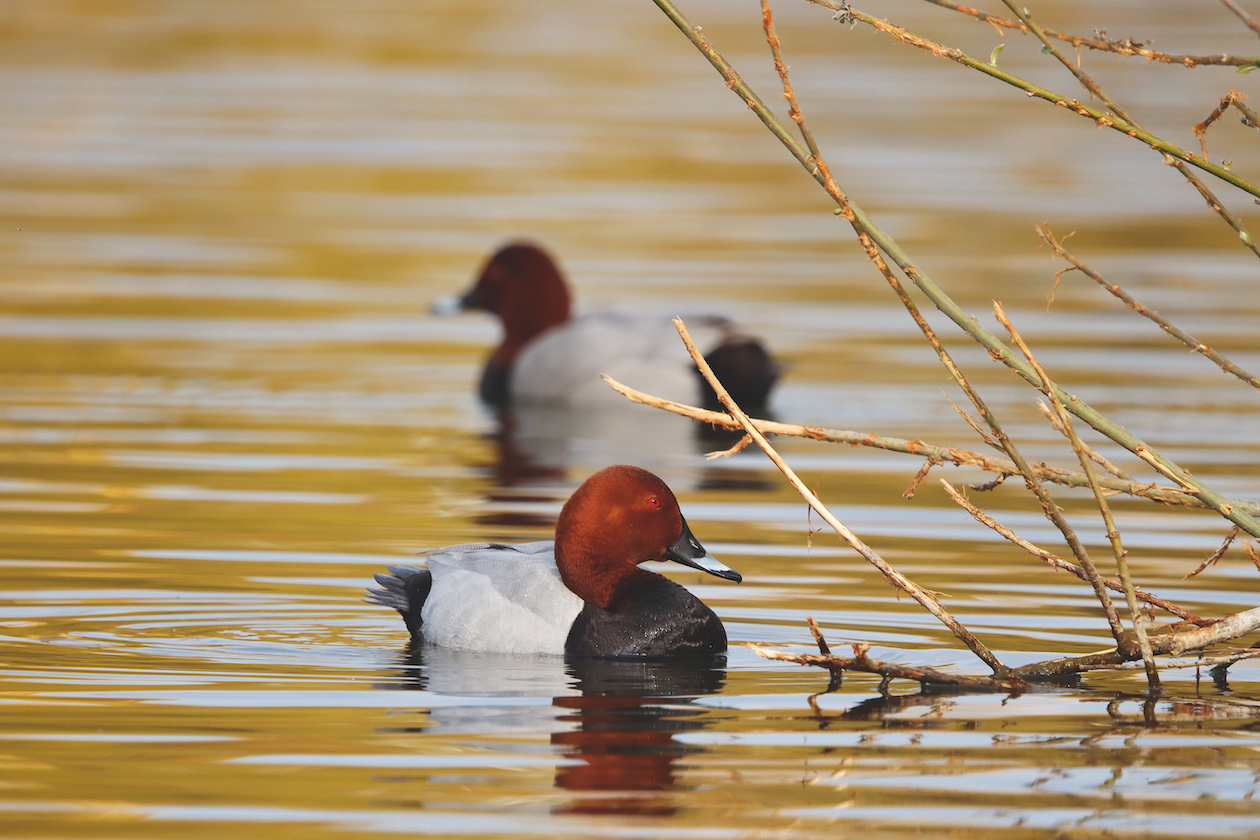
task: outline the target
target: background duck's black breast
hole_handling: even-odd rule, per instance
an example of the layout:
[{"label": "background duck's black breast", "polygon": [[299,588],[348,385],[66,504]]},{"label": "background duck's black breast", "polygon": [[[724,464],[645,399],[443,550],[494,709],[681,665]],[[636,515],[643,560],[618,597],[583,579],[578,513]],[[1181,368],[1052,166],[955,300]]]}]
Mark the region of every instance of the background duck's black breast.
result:
[{"label": "background duck's black breast", "polygon": [[726,652],[728,639],[721,621],[707,606],[683,587],[661,576],[655,576],[649,583],[636,590],[635,595],[622,609],[605,610],[587,603],[577,617],[567,638],[565,649],[568,656],[609,658],[624,657],[662,658],[710,655]]}]

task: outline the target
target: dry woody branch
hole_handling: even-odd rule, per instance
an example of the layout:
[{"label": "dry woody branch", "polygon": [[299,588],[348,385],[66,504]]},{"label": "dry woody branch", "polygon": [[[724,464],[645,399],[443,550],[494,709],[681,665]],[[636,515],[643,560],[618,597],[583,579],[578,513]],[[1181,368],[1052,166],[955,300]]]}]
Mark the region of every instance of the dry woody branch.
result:
[{"label": "dry woody branch", "polygon": [[[996,337],[953,301],[908,254],[861,209],[835,180],[815,141],[791,83],[768,0],[761,0],[761,22],[797,138],[671,0],[654,0],[721,75],[727,87],[739,96],[837,204],[836,213],[852,226],[871,263],[889,285],[974,408],[974,417],[960,409],[984,442],[1000,451],[995,455],[878,435],[750,419],[728,394],[693,345],[682,321],[675,322],[700,372],[712,386],[726,412],[714,412],[662,400],[608,379],[612,386],[631,400],[745,433],[738,444],[711,457],[730,456],[755,441],[820,517],[892,585],[937,617],[992,673],[979,678],[872,659],[863,643],[853,643],[853,657],[836,656],[811,618],[810,627],[820,653],[800,654],[753,646],[760,656],[828,669],[834,686],[845,670],[880,675],[882,691],[895,679],[978,690],[1019,691],[1032,683],[1097,671],[1144,669],[1152,695],[1160,690],[1159,668],[1189,667],[1182,654],[1235,641],[1260,628],[1260,607],[1213,620],[1143,590],[1130,577],[1125,549],[1108,501],[1116,494],[1215,511],[1226,520],[1229,536],[1194,575],[1218,560],[1240,534],[1260,537],[1260,503],[1225,497],[1135,434],[1092,408],[1051,378],[998,304],[995,315],[1009,333],[1009,343]],[[1074,560],[1064,559],[1020,537],[968,500],[965,494],[942,480],[944,491],[976,519],[1047,564],[1091,584],[1115,646],[1089,654],[1048,659],[1015,668],[1006,665],[931,594],[901,574],[835,516],[771,445],[768,435],[786,435],[900,452],[923,459],[905,494],[912,495],[936,465],[976,467],[997,476],[989,488],[1017,475],[1064,537]],[[1109,111],[1102,111],[1034,85],[980,61],[832,0],[809,0],[837,11],[836,19],[863,23],[900,41],[957,62],[1135,138],[1162,153],[1206,199],[1211,209],[1233,226],[1243,244],[1260,255],[1249,234],[1185,165],[1193,166],[1252,195],[1260,197],[1260,188],[1238,175],[1153,136],[1057,49],[1060,42],[1080,47],[1185,64],[1260,65],[1260,60],[1159,55],[1138,42],[1072,37],[1039,27],[1025,8],[1004,0],[1018,20],[1011,21],[948,3],[936,3],[996,25],[1030,33]],[[897,271],[922,292],[964,334],[1044,396],[1043,413],[1068,441],[1079,463],[1079,471],[1029,463],[919,311]],[[1119,579],[1105,576],[1087,552],[1046,485],[1089,488],[1107,533]],[[1046,228],[1037,229],[1056,255],[1118,296],[1127,305],[1255,388],[1257,379],[1158,316],[1070,255]],[[1144,484],[1082,440],[1074,425],[1081,421],[1128,452],[1159,478]],[[1233,662],[1259,655],[1260,651],[1226,649],[1194,660],[1223,671]],[[1128,628],[1111,602],[1111,591],[1125,595]],[[1175,619],[1159,626],[1152,622],[1155,609]],[[1242,107],[1236,95],[1217,108]],[[1251,545],[1243,539],[1242,548],[1260,566]],[[1202,128],[1221,116],[1215,111]]]}]

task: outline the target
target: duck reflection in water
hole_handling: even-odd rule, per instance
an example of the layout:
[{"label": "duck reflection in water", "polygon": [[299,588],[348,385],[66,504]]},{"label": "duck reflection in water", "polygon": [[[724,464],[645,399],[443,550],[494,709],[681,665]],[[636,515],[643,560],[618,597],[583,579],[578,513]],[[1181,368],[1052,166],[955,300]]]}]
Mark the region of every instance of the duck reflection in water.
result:
[{"label": "duck reflection in water", "polygon": [[[554,787],[575,793],[571,801],[553,808],[554,813],[671,816],[676,810],[669,792],[679,789],[684,757],[703,752],[704,748],[677,742],[677,733],[703,730],[719,721],[720,712],[694,705],[695,698],[720,693],[726,682],[725,656],[669,661],[596,660],[492,655],[412,645],[401,661],[401,680],[382,684],[378,688],[423,690],[447,697],[468,697],[467,704],[440,702],[427,711],[425,725],[400,727],[392,731],[437,736],[546,736],[561,761],[556,768]],[[550,697],[550,706],[496,704],[493,698]]]},{"label": "duck reflection in water", "polygon": [[703,749],[676,741],[676,733],[700,730],[714,723],[713,712],[691,705],[695,697],[717,693],[726,681],[724,657],[705,661],[670,662],[574,661],[568,667],[582,693],[578,696],[554,698],[554,704],[570,712],[559,719],[576,722],[576,730],[552,733],[552,744],[580,762],[557,768],[555,786],[571,791],[605,795],[584,795],[554,810],[561,813],[672,816],[676,810],[670,798],[659,795],[677,789],[681,759]]},{"label": "duck reflection in water", "polygon": [[[731,470],[698,470],[679,454],[731,446],[740,436],[651,408],[631,403],[601,380],[601,373],[658,396],[684,403],[719,408],[715,395],[697,371],[668,317],[614,312],[572,316],[569,288],[553,257],[534,243],[511,243],[491,255],[471,289],[460,298],[433,306],[439,315],[477,309],[497,316],[503,328],[502,340],[485,364],[478,389],[481,399],[498,417],[498,485],[517,488],[561,479],[568,467],[588,463],[634,462],[650,467],[677,489],[697,489],[717,480],[729,489]],[[755,416],[767,416],[769,396],[783,367],[760,342],[718,315],[685,316],[688,328],[716,373],[741,406]]]}]

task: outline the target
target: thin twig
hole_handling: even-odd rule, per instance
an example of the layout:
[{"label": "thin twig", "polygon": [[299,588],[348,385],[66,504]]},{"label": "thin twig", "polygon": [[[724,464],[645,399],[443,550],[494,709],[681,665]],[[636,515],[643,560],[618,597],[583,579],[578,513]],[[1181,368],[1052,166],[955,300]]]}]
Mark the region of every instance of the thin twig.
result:
[{"label": "thin twig", "polygon": [[926,478],[931,468],[939,463],[931,459],[927,459],[913,478],[910,485],[902,494],[903,498],[910,499],[914,497],[915,492],[918,487]]},{"label": "thin twig", "polygon": [[[986,444],[994,448],[1000,448],[999,442],[994,438],[981,426],[979,422],[966,411],[947,396],[947,398],[956,412],[976,433]],[[934,332],[929,338],[929,342],[933,343],[934,348],[938,348],[939,342],[935,340]],[[937,353],[943,352],[940,348]]]},{"label": "thin twig", "polygon": [[[1068,413],[1049,386],[1050,379],[1026,343],[1007,317],[1000,303],[994,303],[995,314],[1000,323],[1007,329],[1013,341],[1037,373],[1041,381],[1041,390],[1047,395],[1081,465],[1090,482],[1113,551],[1138,645],[1145,663],[1149,686],[1152,692],[1158,692],[1161,687],[1158,671],[1146,633],[1145,625],[1137,603],[1136,591],[1129,572],[1126,552],[1105,495],[1097,481],[1090,459],[1084,450],[1083,445],[1070,421]],[[1100,579],[1088,565],[1082,563],[1097,591],[1106,599],[1103,604],[1105,610],[1111,604]],[[1118,645],[1123,649],[1125,643],[1117,637]]]},{"label": "thin twig", "polygon": [[740,453],[753,441],[746,433],[734,444],[725,450],[721,450],[710,452],[705,455],[706,460],[713,460],[718,458],[729,457]]},{"label": "thin twig", "polygon": [[1230,91],[1225,97],[1221,98],[1218,104],[1206,118],[1192,127],[1192,131],[1200,141],[1202,156],[1207,159],[1206,134],[1207,130],[1214,122],[1220,118],[1231,105],[1236,106],[1240,104],[1240,100],[1247,99],[1245,95],[1236,91],[1231,87]]},{"label": "thin twig", "polygon": [[855,657],[840,657],[833,655],[793,653],[775,650],[750,643],[746,646],[759,656],[768,659],[824,668],[835,673],[851,671],[882,675],[886,679],[904,679],[918,682],[922,685],[930,684],[963,688],[978,691],[1018,692],[1027,688],[1028,684],[1024,680],[999,677],[975,677],[950,673],[931,668],[909,666],[868,658],[864,646],[854,645]]},{"label": "thin twig", "polygon": [[1255,196],[1260,197],[1260,187],[1226,168],[1213,163],[1156,136],[1118,115],[1108,113],[1037,85],[1003,70],[985,60],[975,59],[959,50],[950,48],[922,37],[903,28],[840,3],[835,0],[810,0],[808,1],[836,11],[843,16],[841,20],[859,21],[902,42],[974,69],[1024,91],[1029,96],[1050,102],[1092,120],[1100,127],[1107,127],[1140,141],[1154,149],[1205,171]]},{"label": "thin twig", "polygon": [[[822,442],[868,447],[926,458],[935,462],[974,467],[997,474],[1001,477],[1021,475],[1017,466],[1009,460],[970,450],[860,432],[754,419],[752,421],[763,434],[805,438]],[[605,375],[603,379],[614,389],[634,402],[658,408],[701,422],[736,430],[741,428],[738,422],[725,413],[665,400],[629,387]],[[1163,504],[1210,509],[1197,495],[1177,488],[1099,476],[1100,483],[1109,490],[1157,502]],[[1068,487],[1082,488],[1090,486],[1084,473],[1060,469],[1038,463],[1030,466],[1037,478]],[[1231,504],[1254,515],[1260,515],[1260,503],[1244,500],[1230,499]]]},{"label": "thin twig", "polygon": [[[1013,0],[1002,0],[1028,30],[1032,32],[1043,44],[1043,51],[1047,51],[1068,70],[1091,95],[1099,97],[1118,116],[1139,130],[1145,130],[1143,126],[1077,65],[1068,59],[1050,39],[1045,31],[1035,23],[1027,9],[1021,7]],[[1240,219],[1227,209],[1216,196],[1190,169],[1185,163],[1166,154],[1164,161],[1178,170],[1205,200],[1210,208],[1234,229],[1242,243],[1260,257],[1260,245],[1246,228]],[[1200,138],[1204,160],[1208,158],[1205,143],[1196,128],[1196,133]]]},{"label": "thin twig", "polygon": [[1213,565],[1222,558],[1235,538],[1238,536],[1238,530],[1235,525],[1229,532],[1220,547],[1215,551],[1201,564],[1197,568],[1183,576],[1182,581],[1196,576],[1209,567]]},{"label": "thin twig", "polygon": [[810,506],[816,512],[852,547],[877,569],[890,584],[908,594],[943,623],[1000,677],[1010,670],[976,637],[943,608],[938,600],[908,579],[889,564],[838,519],[799,478],[735,402],[715,375],[692,340],[682,320],[677,318],[673,322],[701,374],[713,389],[719,401],[770,458]]},{"label": "thin twig", "polygon": [[1260,130],[1260,116],[1240,101],[1235,101],[1234,106],[1240,112],[1242,124],[1251,128]]},{"label": "thin twig", "polygon": [[[925,685],[946,686],[983,691],[1019,691],[1027,688],[1028,681],[1038,681],[1071,674],[1095,671],[1122,671],[1133,670],[1142,666],[1114,651],[1040,662],[1016,669],[1017,677],[975,677],[950,673],[931,668],[902,665],[867,657],[869,645],[851,643],[854,657],[840,657],[830,653],[810,654],[780,651],[749,643],[747,647],[759,656],[767,659],[823,668],[835,675],[848,671],[877,674],[883,677],[882,688],[892,679],[907,679]],[[1228,666],[1242,660],[1260,657],[1260,651],[1248,649],[1218,656],[1165,661],[1163,667],[1169,669]],[[811,617],[810,625],[820,649],[829,648]],[[1217,624],[1236,619],[1239,627],[1252,621],[1247,613],[1240,613]],[[1222,635],[1215,627],[1204,632],[1192,631],[1203,637]],[[1159,637],[1169,642],[1174,637]],[[1190,636],[1189,632],[1181,636],[1184,640]],[[1178,651],[1172,654],[1178,656],[1185,651]]]},{"label": "thin twig", "polygon": [[[1168,54],[1146,48],[1148,42],[1140,42],[1129,39],[1110,39],[1105,37],[1091,38],[1063,33],[1046,28],[1045,33],[1055,39],[1069,44],[1078,50],[1082,47],[1094,50],[1110,52],[1125,56],[1140,56],[1156,62],[1194,67],[1200,65],[1246,66],[1255,64],[1260,58],[1225,55],[1182,55]],[[930,3],[965,14],[999,27],[1024,31],[1029,31],[1018,22],[1005,19],[945,0],[925,0]]]},{"label": "thin twig", "polygon": [[[1120,468],[1112,463],[1094,449],[1082,441],[1081,444],[1084,451],[1089,458],[1113,475],[1123,480],[1132,481],[1132,477]],[[1045,402],[1039,400],[1037,404],[1038,408],[1046,418],[1053,428],[1066,438],[1070,438],[1070,434],[1056,415]]]},{"label": "thin twig", "polygon": [[[913,262],[903,249],[839,188],[825,165],[816,166],[808,150],[745,82],[730,64],[710,43],[701,29],[690,22],[671,0],[653,0],[657,5],[723,77],[725,82],[823,187],[838,205],[837,213],[848,220],[857,233],[859,241],[881,273],[889,271],[878,251],[872,255],[873,246],[888,255],[946,317],[988,351],[992,357],[1009,367],[1030,383],[1036,376],[1031,368],[992,333],[981,326],[934,282],[929,275]],[[1164,455],[1155,453],[1138,437],[1106,417],[1078,398],[1055,386],[1056,392],[1071,412],[1118,444],[1135,453],[1140,447],[1171,471],[1181,469]],[[1217,511],[1252,536],[1260,537],[1260,518],[1193,478],[1194,489],[1205,505]]]},{"label": "thin twig", "polygon": [[1244,10],[1233,0],[1220,0],[1226,7],[1235,14],[1251,29],[1260,35],[1260,23],[1252,16]]},{"label": "thin twig", "polygon": [[[940,483],[948,495],[978,521],[1029,553],[1056,569],[1067,572],[1088,583],[1088,576],[1082,568],[1059,557],[1022,538],[977,507],[946,480],[941,479]],[[1138,589],[1135,593],[1139,599],[1148,604],[1197,625],[1206,625],[1215,621],[1205,619],[1176,604]],[[1124,589],[1121,583],[1110,578],[1102,577],[1103,584],[1112,591],[1123,593]]]},{"label": "thin twig", "polygon": [[797,102],[794,90],[789,80],[788,69],[782,60],[780,43],[774,27],[771,9],[767,0],[760,0],[763,14],[763,27],[773,56],[774,64],[783,84],[785,98],[789,105],[789,116],[799,126],[802,136],[811,155],[816,161],[820,156],[819,149],[807,124]]}]

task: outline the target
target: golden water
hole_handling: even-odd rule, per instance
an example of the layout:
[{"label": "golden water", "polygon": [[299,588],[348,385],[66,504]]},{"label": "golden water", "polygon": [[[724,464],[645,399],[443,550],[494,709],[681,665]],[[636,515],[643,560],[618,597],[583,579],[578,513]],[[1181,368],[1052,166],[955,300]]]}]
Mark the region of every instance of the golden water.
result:
[{"label": "golden water", "polygon": [[[468,284],[485,253],[507,238],[539,238],[561,256],[583,306],[726,312],[764,336],[789,365],[775,405],[780,418],[980,448],[945,396],[962,400],[816,187],[651,3],[255,2],[16,2],[0,7],[0,836],[15,837],[377,836],[389,834],[728,838],[951,833],[992,836],[1258,834],[1260,668],[1238,664],[1226,688],[1170,672],[1166,697],[1146,703],[1139,677],[1091,678],[1085,687],[1011,697],[924,695],[901,683],[888,701],[862,676],[809,704],[824,675],[758,659],[743,642],[809,649],[806,615],[816,617],[833,643],[871,641],[878,655],[909,663],[975,669],[943,629],[824,533],[806,548],[806,509],[759,454],[708,463],[687,424],[664,418],[501,437],[472,390],[495,326],[474,316],[438,320],[428,305]],[[954,297],[990,324],[989,301],[1000,299],[1058,379],[1230,496],[1260,498],[1258,397],[1071,274],[1046,307],[1055,270],[1031,228],[1047,220],[1084,259],[1246,367],[1260,369],[1255,259],[1156,154],[972,73],[833,21],[824,9],[780,2],[779,27],[803,104],[842,183]],[[704,673],[450,655],[409,658],[398,617],[359,601],[372,573],[436,544],[545,536],[561,501],[586,474],[612,460],[635,460],[668,476],[698,537],[746,577],[741,587],[678,572],[724,618],[734,645],[724,670]],[[1108,646],[1092,597],[974,525],[928,481],[910,502],[901,497],[920,463],[905,457],[787,440],[782,450],[848,524],[1014,663]],[[1200,579],[1181,581],[1225,536],[1218,517],[1115,501],[1137,579],[1208,616],[1257,606],[1260,575],[1237,546]],[[1086,56],[1089,69],[1157,133],[1196,149],[1190,130],[1231,87],[1253,93],[1259,76]],[[1062,3],[1041,13],[1056,28],[1148,39],[1167,51],[1260,51],[1223,5]],[[950,346],[1031,458],[1071,462],[1024,387],[955,337]],[[691,2],[684,7],[767,100],[778,101],[755,3]],[[992,28],[910,1],[867,9],[984,58],[1000,41]],[[979,497],[1004,523],[1057,551],[1056,535],[1014,488]],[[1209,134],[1211,154],[1256,179],[1255,134],[1229,117]],[[1009,34],[1000,66],[1076,96],[1069,79]],[[1099,558],[1110,554],[1085,498],[1064,494],[1064,503]],[[1221,187],[1220,197],[1260,229],[1250,198]],[[969,482],[980,476],[942,467],[931,475]]]}]

